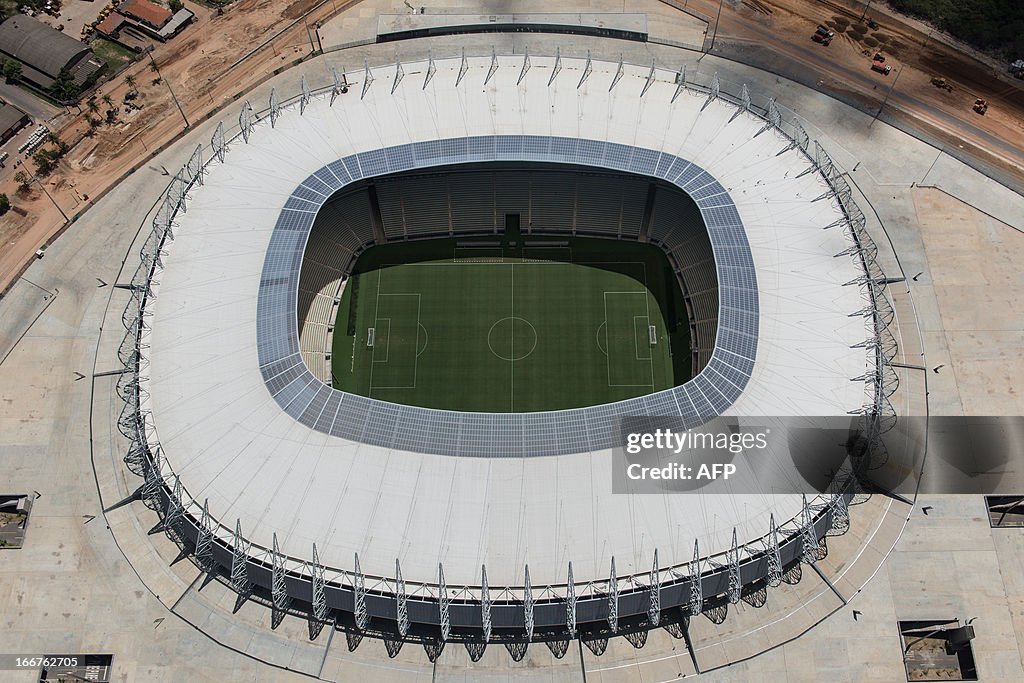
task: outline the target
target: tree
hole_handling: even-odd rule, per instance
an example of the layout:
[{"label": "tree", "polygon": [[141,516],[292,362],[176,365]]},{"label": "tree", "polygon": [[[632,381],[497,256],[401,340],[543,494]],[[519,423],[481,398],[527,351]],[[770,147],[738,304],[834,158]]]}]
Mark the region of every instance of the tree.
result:
[{"label": "tree", "polygon": [[169,8],[172,13],[176,13],[181,10],[184,6],[182,0],[170,0],[168,4]]},{"label": "tree", "polygon": [[30,189],[31,177],[24,171],[19,171],[14,175],[14,179],[19,185],[19,191],[24,192]]},{"label": "tree", "polygon": [[124,80],[131,90],[137,93],[138,91],[136,85],[136,80],[133,75],[129,74],[130,75],[126,75]]},{"label": "tree", "polygon": [[55,133],[51,131],[46,136],[47,141],[53,143],[57,148],[57,152],[60,157],[66,154],[69,149],[69,145],[65,142]]},{"label": "tree", "polygon": [[55,169],[59,156],[57,150],[44,149],[35,153],[32,157],[37,166],[37,174],[41,176],[46,176]]},{"label": "tree", "polygon": [[48,89],[51,95],[61,101],[68,101],[76,99],[80,92],[80,88],[71,75],[66,69],[62,69],[59,73],[57,77]]},{"label": "tree", "polygon": [[90,98],[86,103],[86,107],[90,113],[95,114],[99,112],[100,110],[99,104],[96,102],[95,98]]},{"label": "tree", "polygon": [[22,74],[22,66],[20,62],[12,59],[8,59],[3,62],[2,71],[5,78],[8,82],[13,82],[19,80]]},{"label": "tree", "polygon": [[112,107],[113,106],[113,102],[112,97],[108,94],[104,94],[101,98],[101,99],[108,107]]},{"label": "tree", "polygon": [[6,214],[10,209],[11,205],[8,197],[6,194],[0,193],[0,216]]}]

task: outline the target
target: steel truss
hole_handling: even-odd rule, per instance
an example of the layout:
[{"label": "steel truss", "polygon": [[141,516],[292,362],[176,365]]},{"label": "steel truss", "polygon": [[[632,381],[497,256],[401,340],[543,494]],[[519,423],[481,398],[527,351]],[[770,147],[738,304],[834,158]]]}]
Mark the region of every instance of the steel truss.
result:
[{"label": "steel truss", "polygon": [[428,49],[428,63],[422,87],[424,91],[436,72],[436,66],[434,63],[432,55],[432,51]]},{"label": "steel truss", "polygon": [[244,538],[242,534],[240,520],[236,520],[236,525],[232,548],[232,558],[230,574],[230,585],[235,592],[244,596],[250,593],[252,586],[248,574],[248,561],[251,545]]},{"label": "steel truss", "polygon": [[348,89],[347,79],[344,74],[340,74],[334,66],[330,66],[330,70],[333,82],[331,89],[330,104],[332,107],[338,95],[347,93]]},{"label": "steel truss", "polygon": [[367,60],[364,59],[364,71],[363,84],[360,96],[361,101],[365,96],[374,80],[374,77],[370,68]]},{"label": "steel truss", "polygon": [[282,613],[288,609],[291,599],[287,591],[287,587],[285,581],[286,570],[284,564],[284,558],[280,552],[277,539],[277,534],[273,533],[273,547],[271,559],[272,563],[271,596],[274,610]]},{"label": "steel truss", "polygon": [[497,71],[499,67],[498,60],[496,53],[492,46],[491,61],[486,77],[485,76],[484,85],[486,86]]},{"label": "steel truss", "polygon": [[680,94],[686,89],[686,68],[684,65],[676,74],[675,80],[676,82],[676,88],[671,100],[673,104]]},{"label": "steel truss", "polygon": [[587,56],[582,75],[577,85],[577,89],[581,88],[591,74],[593,69],[592,64],[591,53],[589,49],[587,52]]},{"label": "steel truss", "polygon": [[272,88],[271,91],[269,101],[269,113],[271,125],[272,128],[276,127],[276,123],[280,115],[280,103],[276,88]]},{"label": "steel truss", "polygon": [[254,126],[253,113],[251,106],[248,101],[244,101],[239,118],[239,124],[242,135],[245,142],[248,143],[252,131]]},{"label": "steel truss", "polygon": [[552,70],[551,74],[548,80],[548,85],[549,87],[553,84],[555,79],[561,71],[562,67],[561,61],[560,48],[556,48],[556,52],[555,61]]},{"label": "steel truss", "polygon": [[624,74],[624,65],[623,60],[620,54],[620,59],[614,76],[608,89],[609,92],[611,92],[621,79]]},{"label": "steel truss", "polygon": [[312,616],[314,620],[320,623],[326,623],[328,610],[324,588],[325,584],[325,568],[320,562],[315,542],[312,548],[312,560],[310,569],[312,588],[311,594]]},{"label": "steel truss", "polygon": [[224,127],[223,121],[218,123],[211,141],[211,146],[214,154],[221,163],[223,163],[225,158],[226,147]]},{"label": "steel truss", "polygon": [[644,85],[641,91],[640,97],[644,96],[654,82],[655,78],[655,63],[653,59]]},{"label": "steel truss", "polygon": [[462,49],[460,66],[457,78],[456,79],[456,87],[458,87],[468,70],[468,64],[465,53],[465,48]]},{"label": "steel truss", "polygon": [[212,573],[216,566],[212,553],[213,538],[214,538],[210,520],[208,505],[208,500],[204,500],[202,515],[200,522],[197,539],[195,547],[195,557],[200,568],[207,573]]},{"label": "steel truss", "polygon": [[652,627],[658,626],[660,622],[661,610],[661,579],[658,560],[658,551],[655,547],[653,564],[650,577],[649,594],[648,621]]},{"label": "steel truss", "polygon": [[608,615],[607,620],[610,629],[612,633],[618,632],[619,588],[616,573],[614,555],[611,559],[611,565],[610,574],[608,582]]},{"label": "steel truss", "polygon": [[533,639],[535,625],[534,616],[534,603],[528,565],[526,565],[524,572],[524,619],[526,638],[528,642]]},{"label": "steel truss", "polygon": [[395,69],[395,74],[391,90],[392,95],[398,87],[405,75],[405,73],[400,60],[396,56]]},{"label": "steel truss", "polygon": [[311,98],[311,93],[306,78],[305,73],[301,77],[300,90],[301,88],[300,99],[300,115],[304,114],[305,110],[309,103]]},{"label": "steel truss", "polygon": [[741,87],[740,101],[740,105],[729,120],[731,122],[746,112],[749,112],[751,107],[751,100],[749,90],[745,82]]},{"label": "steel truss", "polygon": [[491,639],[492,627],[491,611],[492,607],[487,579],[486,568],[483,564],[481,570],[481,580],[480,601],[481,619],[483,640],[485,643]]},{"label": "steel truss", "polygon": [[448,640],[451,631],[450,618],[450,601],[447,587],[444,578],[443,567],[439,562],[438,569],[438,596],[439,618],[441,641],[442,643]]},{"label": "steel truss", "polygon": [[530,69],[531,65],[528,48],[527,47],[524,51],[523,63],[519,77],[517,81],[517,86],[521,84],[522,80],[523,80]]}]

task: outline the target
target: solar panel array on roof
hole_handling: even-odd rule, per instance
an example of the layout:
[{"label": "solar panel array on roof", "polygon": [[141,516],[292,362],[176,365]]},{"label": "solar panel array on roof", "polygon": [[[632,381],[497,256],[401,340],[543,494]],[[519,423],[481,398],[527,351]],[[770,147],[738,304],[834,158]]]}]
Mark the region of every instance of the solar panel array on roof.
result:
[{"label": "solar panel array on roof", "polygon": [[328,388],[311,374],[300,357],[296,306],[299,271],[314,212],[292,208],[282,210],[268,247],[258,297],[257,345],[260,365],[266,386],[283,410],[305,425],[322,432],[376,446],[436,454],[481,457],[519,457],[557,455],[615,447],[619,417],[630,415],[681,415],[694,425],[724,412],[739,398],[752,372],[757,350],[758,295],[752,255],[739,216],[726,190],[702,168],[668,154],[599,141],[539,136],[489,136],[425,141],[346,157],[312,174],[291,196],[305,205],[316,201],[304,188],[322,187],[316,192],[335,191],[353,179],[434,166],[484,161],[522,161],[567,163],[655,175],[681,187],[693,196],[707,225],[718,273],[721,296],[715,349],[706,367],[691,381],[666,391],[614,403],[578,409],[524,414],[464,413],[397,405]]}]

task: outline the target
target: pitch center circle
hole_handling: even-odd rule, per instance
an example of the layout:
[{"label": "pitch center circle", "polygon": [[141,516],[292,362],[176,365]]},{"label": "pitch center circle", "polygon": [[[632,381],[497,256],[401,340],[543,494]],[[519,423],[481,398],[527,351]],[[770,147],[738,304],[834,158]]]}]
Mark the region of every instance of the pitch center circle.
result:
[{"label": "pitch center circle", "polygon": [[525,359],[535,350],[537,343],[537,332],[531,322],[519,317],[511,316],[497,320],[491,327],[488,333],[488,345],[492,353],[498,358],[508,361],[517,361]]}]

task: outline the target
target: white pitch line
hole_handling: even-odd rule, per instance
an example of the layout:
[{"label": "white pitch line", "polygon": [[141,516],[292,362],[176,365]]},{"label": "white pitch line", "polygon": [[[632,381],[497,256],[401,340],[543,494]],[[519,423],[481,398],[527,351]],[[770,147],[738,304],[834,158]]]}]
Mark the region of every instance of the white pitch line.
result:
[{"label": "white pitch line", "polygon": [[[646,267],[646,262],[643,262],[643,271],[645,295],[645,302],[647,313],[648,326],[651,324],[650,309],[649,305],[651,296],[652,296],[648,286]],[[651,373],[651,389],[653,393],[655,390],[655,376],[653,358],[654,353],[652,349],[648,359]]]},{"label": "white pitch line", "polygon": [[[377,277],[377,285],[375,299],[374,325],[376,328],[376,322],[379,311],[380,288],[383,275],[383,269],[379,269],[376,271]],[[369,377],[368,395],[372,398],[373,386],[373,361],[374,351],[371,351],[371,357]],[[389,325],[389,336],[390,334],[390,323]]]},{"label": "white pitch line", "polygon": [[515,326],[514,305],[514,274],[515,264],[510,262],[511,278],[511,353],[510,351],[511,365],[510,400],[510,412],[514,413],[514,365],[515,361],[514,346],[514,330]]}]

